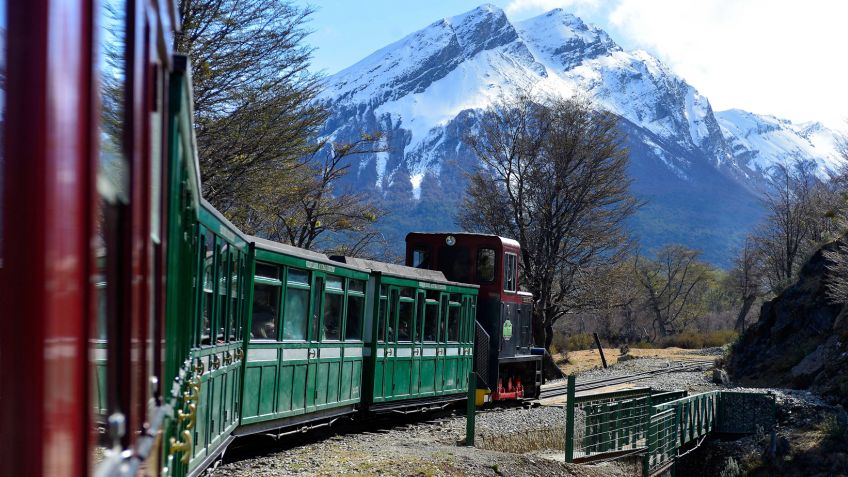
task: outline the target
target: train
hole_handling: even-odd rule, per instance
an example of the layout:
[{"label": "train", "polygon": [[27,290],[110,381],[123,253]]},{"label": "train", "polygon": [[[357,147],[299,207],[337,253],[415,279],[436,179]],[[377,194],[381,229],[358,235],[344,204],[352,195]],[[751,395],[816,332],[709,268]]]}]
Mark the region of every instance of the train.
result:
[{"label": "train", "polygon": [[[2,160],[0,164],[0,310],[0,411],[5,428],[22,430],[0,436],[0,475],[194,476],[203,472],[237,437],[258,433],[284,434],[383,412],[414,412],[445,407],[468,398],[469,376],[476,373],[477,402],[537,398],[542,383],[541,350],[532,346],[532,295],[519,290],[520,244],[508,238],[471,233],[409,233],[404,265],[318,253],[244,234],[203,198],[193,123],[191,76],[188,58],[171,50],[179,21],[176,5],[166,0],[140,0],[105,4],[88,0],[0,1],[5,75],[2,87]],[[127,50],[122,62],[103,67],[104,43],[118,38]],[[106,10],[118,8],[122,23],[104,19]],[[108,96],[118,81],[120,96]]]}]

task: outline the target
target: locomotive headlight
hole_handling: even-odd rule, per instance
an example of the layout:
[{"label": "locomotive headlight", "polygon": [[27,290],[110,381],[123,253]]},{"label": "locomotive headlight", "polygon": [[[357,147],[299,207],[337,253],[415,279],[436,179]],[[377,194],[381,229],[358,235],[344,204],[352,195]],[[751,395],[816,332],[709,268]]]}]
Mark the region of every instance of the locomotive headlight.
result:
[{"label": "locomotive headlight", "polygon": [[449,246],[453,246],[456,244],[456,240],[454,236],[450,235],[448,235],[445,240],[447,245]]}]

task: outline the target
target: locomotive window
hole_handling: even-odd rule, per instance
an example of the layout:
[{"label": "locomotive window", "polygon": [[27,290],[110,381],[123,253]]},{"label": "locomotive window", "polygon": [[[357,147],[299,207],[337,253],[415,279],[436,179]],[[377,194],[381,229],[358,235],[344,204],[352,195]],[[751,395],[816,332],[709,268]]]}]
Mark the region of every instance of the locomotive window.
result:
[{"label": "locomotive window", "polygon": [[461,306],[449,305],[448,322],[448,341],[453,342],[459,341],[460,331],[460,324]]},{"label": "locomotive window", "polygon": [[347,316],[345,332],[345,340],[361,340],[361,328],[362,320],[365,298],[362,296],[350,294],[347,299]]},{"label": "locomotive window", "polygon": [[457,246],[451,247],[443,247],[440,251],[440,269],[445,275],[448,280],[459,282],[467,283],[471,281],[470,272],[470,256],[468,248]]},{"label": "locomotive window", "polygon": [[478,249],[476,265],[476,275],[478,283],[492,283],[495,279],[495,261],[496,257],[495,250],[486,248]]},{"label": "locomotive window", "polygon": [[328,292],[325,295],[323,319],[323,340],[339,340],[341,333],[341,326],[344,296],[345,295]]},{"label": "locomotive window", "polygon": [[430,253],[428,249],[422,248],[415,248],[413,251],[413,257],[412,266],[416,268],[421,268],[426,269],[430,268]]},{"label": "locomotive window", "polygon": [[507,292],[516,292],[516,255],[511,253],[504,253],[504,284],[503,289]]},{"label": "locomotive window", "polygon": [[276,323],[279,312],[279,305],[281,286],[262,283],[256,283],[254,286],[254,292],[251,335],[251,339],[261,339],[276,340],[277,336],[277,330]]},{"label": "locomotive window", "polygon": [[412,342],[414,306],[414,301],[401,300],[399,304],[398,331],[398,341],[407,342]]}]

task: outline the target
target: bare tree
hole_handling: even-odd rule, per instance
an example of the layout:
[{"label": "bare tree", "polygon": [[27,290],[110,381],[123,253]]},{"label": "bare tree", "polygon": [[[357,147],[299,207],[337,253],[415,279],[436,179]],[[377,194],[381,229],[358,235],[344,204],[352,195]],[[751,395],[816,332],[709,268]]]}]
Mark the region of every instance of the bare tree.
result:
[{"label": "bare tree", "polygon": [[635,268],[638,279],[647,294],[646,304],[653,316],[653,340],[682,331],[689,322],[705,311],[702,306],[702,295],[706,291],[710,268],[698,260],[701,252],[679,245],[670,245],[659,250],[654,260],[636,257]]},{"label": "bare tree", "polygon": [[746,318],[756,300],[764,295],[767,291],[763,285],[763,278],[762,253],[757,249],[755,239],[748,236],[734,261],[733,267],[730,272],[730,287],[741,303],[734,327],[740,333],[745,331],[746,325]]},{"label": "bare tree", "polygon": [[287,187],[276,189],[268,201],[254,203],[248,206],[248,215],[242,222],[249,224],[249,231],[263,235],[270,239],[306,249],[320,248],[325,251],[350,255],[363,255],[371,248],[383,244],[382,235],[372,228],[375,222],[386,213],[363,193],[340,185],[342,178],[349,172],[352,156],[383,152],[380,135],[364,135],[353,143],[340,143],[324,142],[316,145],[313,153],[302,168],[294,171]]},{"label": "bare tree", "polygon": [[525,95],[502,100],[483,113],[477,134],[467,137],[466,141],[484,165],[471,175],[462,210],[458,217],[459,224],[467,230],[487,232],[515,238],[522,244],[523,286],[534,295],[533,325],[535,342],[549,350],[553,334],[553,324],[568,313],[584,306],[592,300],[592,269],[602,264],[614,263],[624,257],[631,243],[623,222],[637,210],[638,202],[629,193],[630,180],[626,171],[629,155],[613,114],[597,110],[586,100],[573,98],[538,101]]},{"label": "bare tree", "polygon": [[268,199],[257,192],[273,192],[269,184],[288,185],[285,181],[314,148],[314,138],[327,113],[315,100],[319,91],[319,78],[308,71],[312,50],[303,42],[309,32],[305,27],[312,10],[284,0],[180,0],[179,7],[183,30],[175,36],[175,50],[189,54],[192,70],[195,128],[201,170],[204,197],[233,219],[239,216],[231,210],[249,203]]}]

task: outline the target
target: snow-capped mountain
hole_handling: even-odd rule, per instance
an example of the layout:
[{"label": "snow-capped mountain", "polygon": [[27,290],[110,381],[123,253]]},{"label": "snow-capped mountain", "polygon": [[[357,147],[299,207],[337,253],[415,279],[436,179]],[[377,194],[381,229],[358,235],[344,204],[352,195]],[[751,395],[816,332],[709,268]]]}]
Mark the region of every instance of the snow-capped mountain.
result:
[{"label": "snow-capped mountain", "polygon": [[797,125],[790,122],[739,111],[714,113],[707,98],[645,51],[625,51],[603,31],[560,9],[524,21],[511,23],[502,10],[489,4],[462,14],[446,18],[381,49],[327,79],[322,98],[333,112],[324,132],[339,141],[353,140],[363,132],[383,131],[387,152],[359,158],[356,175],[351,177],[357,186],[391,198],[392,205],[402,201],[404,214],[388,227],[400,233],[413,229],[452,229],[453,211],[464,189],[463,173],[478,163],[461,138],[474,128],[477,112],[502,96],[525,90],[539,95],[588,96],[597,106],[618,114],[629,139],[635,193],[650,201],[633,224],[646,248],[675,241],[704,249],[709,259],[725,264],[733,247],[761,213],[755,194],[771,164],[799,156],[816,160],[823,172],[839,165],[833,142],[834,134],[819,124]]}]

